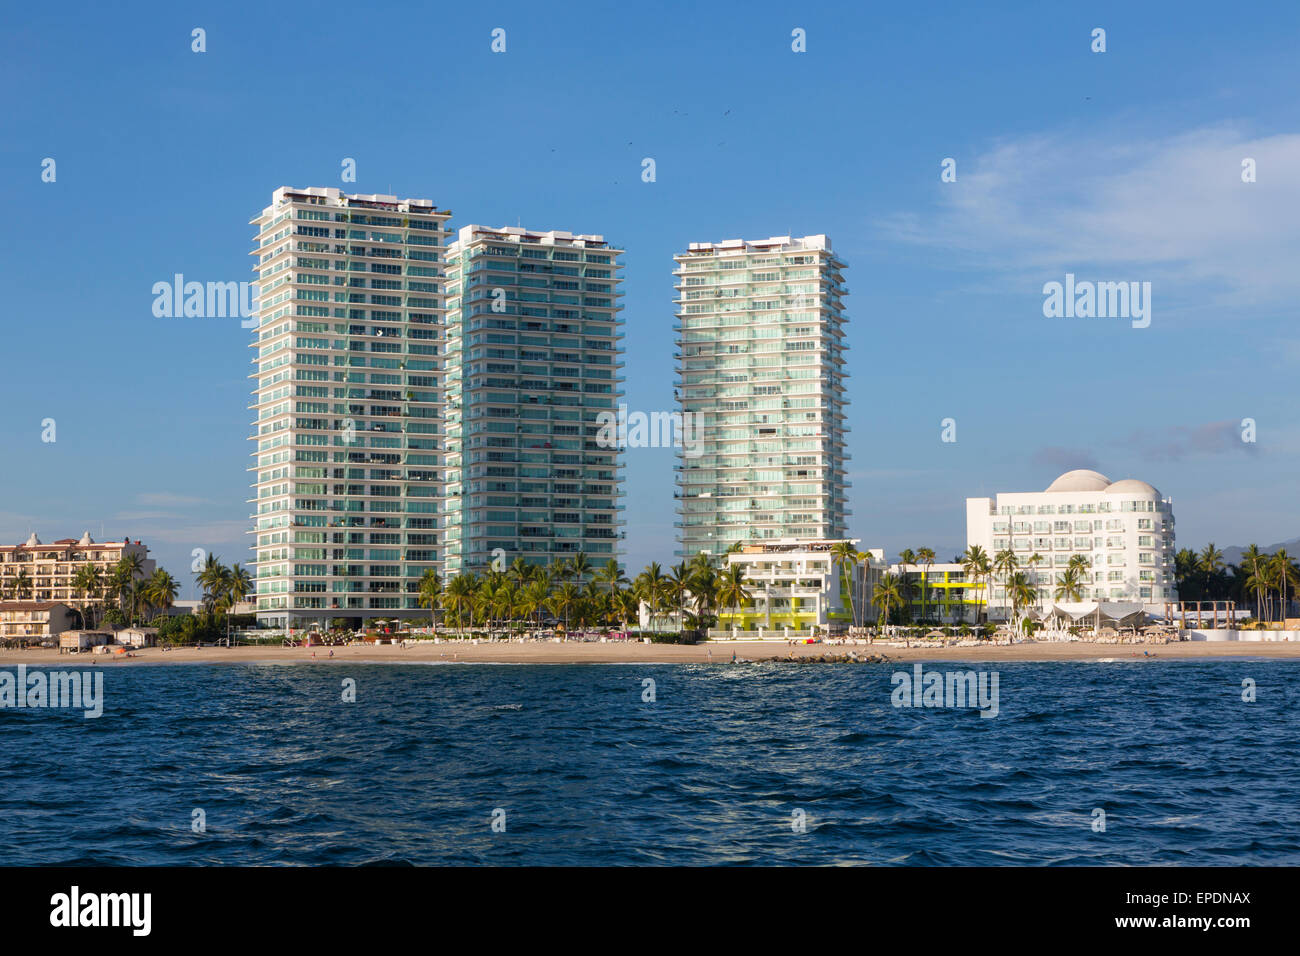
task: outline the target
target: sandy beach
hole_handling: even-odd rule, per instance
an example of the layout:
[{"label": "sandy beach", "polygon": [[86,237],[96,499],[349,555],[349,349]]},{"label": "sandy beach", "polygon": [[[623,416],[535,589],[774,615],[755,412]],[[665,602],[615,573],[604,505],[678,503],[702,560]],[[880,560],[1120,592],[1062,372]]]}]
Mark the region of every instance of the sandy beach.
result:
[{"label": "sandy beach", "polygon": [[154,664],[227,663],[305,663],[326,666],[342,662],[391,663],[609,664],[614,663],[730,663],[732,656],[749,661],[846,655],[850,650],[861,656],[882,656],[892,661],[1090,661],[1152,656],[1158,659],[1192,660],[1241,657],[1300,660],[1300,642],[1180,642],[1165,644],[1110,644],[1086,642],[1051,642],[953,647],[894,647],[884,643],[851,645],[825,644],[791,646],[783,643],[723,642],[689,646],[614,642],[516,643],[463,643],[388,645],[302,648],[268,647],[205,647],[163,651],[157,648],[136,650],[133,657],[99,654],[60,654],[57,649],[0,650],[0,669],[18,664],[115,667]]}]

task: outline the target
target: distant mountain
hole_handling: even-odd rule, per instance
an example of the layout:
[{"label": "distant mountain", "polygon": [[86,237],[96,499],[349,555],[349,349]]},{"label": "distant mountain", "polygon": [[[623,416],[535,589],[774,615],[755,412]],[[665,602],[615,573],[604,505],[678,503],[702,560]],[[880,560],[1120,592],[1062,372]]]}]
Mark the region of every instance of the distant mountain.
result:
[{"label": "distant mountain", "polygon": [[[1300,538],[1296,538],[1287,541],[1260,547],[1261,552],[1271,554],[1275,552],[1280,548],[1285,548],[1293,558],[1300,556]],[[1222,548],[1225,564],[1239,565],[1245,549],[1244,545]]]}]

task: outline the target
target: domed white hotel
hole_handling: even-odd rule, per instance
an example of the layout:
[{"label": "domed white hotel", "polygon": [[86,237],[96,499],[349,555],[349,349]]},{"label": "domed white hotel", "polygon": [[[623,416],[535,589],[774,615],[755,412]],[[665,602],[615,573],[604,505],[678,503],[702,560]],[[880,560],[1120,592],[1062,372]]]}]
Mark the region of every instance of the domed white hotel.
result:
[{"label": "domed white hotel", "polygon": [[[1147,482],[1132,478],[1114,481],[1095,471],[1081,469],[1063,473],[1042,492],[999,493],[995,498],[967,498],[967,545],[981,545],[992,560],[999,551],[1009,548],[1018,556],[1020,568],[1034,577],[1042,603],[1053,603],[1056,580],[1075,553],[1088,557],[1091,567],[1081,594],[1085,600],[1142,602],[1163,609],[1164,602],[1177,599],[1174,562],[1175,537],[1172,501]],[[990,610],[995,619],[1006,599],[995,576]],[[1036,553],[1040,559],[1036,564],[1029,561]]]}]

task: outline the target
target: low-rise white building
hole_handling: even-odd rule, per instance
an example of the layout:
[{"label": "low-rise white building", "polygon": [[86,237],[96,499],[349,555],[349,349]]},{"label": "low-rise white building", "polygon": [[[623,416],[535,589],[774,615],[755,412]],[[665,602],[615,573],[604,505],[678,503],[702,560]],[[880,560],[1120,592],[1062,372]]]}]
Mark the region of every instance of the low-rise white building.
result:
[{"label": "low-rise white building", "polygon": [[[744,571],[744,586],[751,596],[751,604],[738,608],[722,607],[719,612],[719,629],[758,632],[778,638],[788,628],[793,631],[841,632],[854,625],[864,625],[875,620],[876,610],[870,602],[874,588],[887,568],[883,550],[875,549],[858,553],[865,556],[841,568],[833,552],[840,539],[810,540],[786,538],[748,545],[726,555],[726,567],[741,567]],[[849,540],[856,550],[858,539]]]},{"label": "low-rise white building", "polygon": [[[993,562],[1000,551],[1011,550],[1016,556],[1018,567],[1038,590],[1039,606],[1054,602],[1058,581],[1075,555],[1087,559],[1088,569],[1081,578],[1079,599],[1097,601],[1136,601],[1162,610],[1166,601],[1176,600],[1174,515],[1171,500],[1145,481],[1130,478],[1114,482],[1093,470],[1073,470],[1060,476],[1042,492],[999,493],[995,498],[967,498],[967,546],[979,545]],[[992,575],[990,616],[1005,618],[1009,604],[1003,573]]]},{"label": "low-rise white building", "polygon": [[62,633],[59,638],[60,652],[77,653],[113,643],[113,635],[108,632],[81,630],[70,630]]},{"label": "low-rise white building", "polygon": [[152,647],[158,645],[158,628],[131,627],[116,631],[114,636],[118,644],[137,648]]}]

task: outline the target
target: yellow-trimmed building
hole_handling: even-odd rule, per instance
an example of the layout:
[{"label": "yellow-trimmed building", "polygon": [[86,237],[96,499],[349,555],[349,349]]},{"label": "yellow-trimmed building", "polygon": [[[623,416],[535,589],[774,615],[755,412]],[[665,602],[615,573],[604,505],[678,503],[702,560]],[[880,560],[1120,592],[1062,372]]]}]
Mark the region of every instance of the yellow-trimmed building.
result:
[{"label": "yellow-trimmed building", "polygon": [[889,573],[899,575],[911,622],[934,621],[942,624],[975,623],[987,600],[987,581],[971,579],[960,563],[934,563],[929,565],[917,564],[893,564]]},{"label": "yellow-trimmed building", "polygon": [[[870,601],[875,586],[888,567],[881,549],[857,552],[865,556],[841,567],[833,551],[841,539],[810,540],[777,539],[747,546],[726,556],[726,566],[744,569],[744,585],[752,599],[742,608],[720,608],[719,629],[780,638],[788,627],[791,632],[843,633],[852,625],[862,626],[874,621],[876,612]],[[856,552],[859,540],[848,539]]]}]

